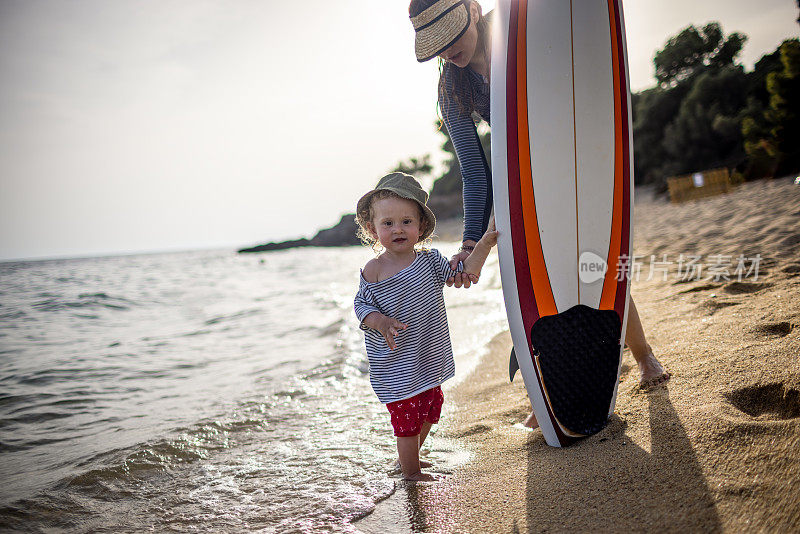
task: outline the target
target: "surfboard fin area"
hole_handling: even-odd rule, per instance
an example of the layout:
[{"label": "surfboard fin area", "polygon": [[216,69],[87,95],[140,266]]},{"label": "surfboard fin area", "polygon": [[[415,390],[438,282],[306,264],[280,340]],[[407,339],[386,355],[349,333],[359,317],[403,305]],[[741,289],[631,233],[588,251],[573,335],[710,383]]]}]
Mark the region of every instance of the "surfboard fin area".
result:
[{"label": "surfboard fin area", "polygon": [[621,320],[614,310],[599,310],[583,305],[576,305],[561,313],[540,318],[532,327],[531,335],[535,363],[539,368],[546,398],[558,423],[567,434],[573,437],[593,435],[605,427],[608,417],[608,409],[615,391],[620,351]]},{"label": "surfboard fin area", "polygon": [[509,370],[510,382],[513,382],[514,377],[516,373],[519,369],[519,366],[515,352],[512,346],[509,364]]}]

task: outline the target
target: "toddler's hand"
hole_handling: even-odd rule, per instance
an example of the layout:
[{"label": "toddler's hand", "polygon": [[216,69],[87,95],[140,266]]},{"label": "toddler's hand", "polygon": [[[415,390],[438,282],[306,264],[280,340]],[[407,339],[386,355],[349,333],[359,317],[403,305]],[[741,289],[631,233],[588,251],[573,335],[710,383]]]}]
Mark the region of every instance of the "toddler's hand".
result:
[{"label": "toddler's hand", "polygon": [[381,320],[377,328],[381,333],[386,341],[390,349],[394,350],[397,346],[394,339],[398,334],[400,330],[406,329],[408,325],[390,317],[384,316]]}]

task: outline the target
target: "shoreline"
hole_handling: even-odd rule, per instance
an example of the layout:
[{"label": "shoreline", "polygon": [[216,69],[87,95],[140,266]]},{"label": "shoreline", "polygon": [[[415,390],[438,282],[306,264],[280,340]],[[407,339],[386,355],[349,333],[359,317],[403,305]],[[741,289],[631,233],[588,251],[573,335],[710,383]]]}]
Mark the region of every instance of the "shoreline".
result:
[{"label": "shoreline", "polygon": [[[529,414],[529,403],[520,376],[509,384],[507,366],[511,343],[508,331],[497,336],[473,372],[450,392],[442,422],[430,445],[433,455],[452,450],[468,451],[472,459],[453,468],[440,482],[421,484],[397,483],[395,493],[377,505],[374,512],[353,525],[361,532],[530,532],[550,530],[792,530],[800,526],[800,372],[797,368],[800,340],[800,188],[786,179],[747,183],[729,194],[676,205],[656,202],[642,194],[635,204],[634,253],[677,260],[679,254],[720,255],[762,257],[757,278],[679,281],[674,264],[650,279],[633,280],[632,289],[649,341],[660,360],[674,375],[668,385],[641,392],[635,363],[626,349],[614,415],[603,431],[561,450],[546,445],[540,431],[528,431],[516,426]],[[641,272],[646,275],[651,265],[645,260]]]}]

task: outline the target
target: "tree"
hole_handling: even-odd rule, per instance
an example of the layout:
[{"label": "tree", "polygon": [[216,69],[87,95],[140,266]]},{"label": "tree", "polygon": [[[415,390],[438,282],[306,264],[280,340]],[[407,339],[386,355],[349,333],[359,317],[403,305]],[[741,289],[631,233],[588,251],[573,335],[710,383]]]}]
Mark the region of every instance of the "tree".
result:
[{"label": "tree", "polygon": [[678,113],[682,100],[688,91],[688,86],[684,85],[667,90],[657,87],[652,88],[633,95],[632,101],[633,119],[632,124],[634,151],[634,172],[636,183],[650,183],[659,181],[663,176],[663,168],[668,157],[663,145],[664,132],[666,128]]},{"label": "tree", "polygon": [[783,67],[782,71],[770,73],[767,77],[767,90],[770,95],[769,106],[763,115],[770,126],[770,136],[775,148],[775,156],[778,161],[778,173],[785,173],[794,172],[800,170],[800,39],[785,40],[780,47],[780,56]]},{"label": "tree", "polygon": [[654,59],[656,70],[656,79],[662,88],[673,87],[682,82],[689,80],[694,75],[708,68],[716,69],[732,64],[747,39],[745,35],[734,32],[725,38],[718,22],[711,22],[699,30],[694,26],[687,27],[677,35],[669,39],[662,50],[657,52]]},{"label": "tree", "polygon": [[780,55],[780,45],[776,50],[763,56],[755,63],[753,71],[747,73],[749,87],[748,88],[748,94],[764,107],[768,106],[770,96],[767,90],[766,85],[767,76],[772,72],[778,71],[783,68]]},{"label": "tree", "polygon": [[782,70],[780,46],[774,52],[766,54],[755,63],[753,72],[747,73],[748,81],[748,100],[747,107],[743,114],[742,126],[743,146],[748,159],[742,169],[745,180],[774,176],[777,168],[776,148],[770,136],[770,128],[764,116],[765,112],[769,106],[770,95],[767,89],[767,78],[770,73]]},{"label": "tree", "polygon": [[390,172],[402,172],[416,177],[427,176],[432,172],[433,168],[430,162],[431,154],[426,154],[420,158],[421,157],[411,157],[406,160],[398,162]]},{"label": "tree", "polygon": [[663,170],[667,176],[723,166],[732,167],[745,159],[741,128],[742,114],[747,102],[747,78],[741,66],[729,65],[720,69],[710,69],[698,74],[689,91],[681,102],[677,116],[664,129],[663,147],[667,157]]},{"label": "tree", "polygon": [[780,61],[780,68],[775,68],[760,78],[765,81],[764,88],[769,100],[765,106],[761,101],[751,100],[746,117],[742,120],[742,132],[745,140],[744,147],[748,157],[748,167],[745,174],[749,177],[771,176],[800,171],[800,39],[791,39],[783,42],[771,57],[777,54]]},{"label": "tree", "polygon": [[657,85],[632,97],[635,178],[637,183],[662,182],[668,175],[706,169],[721,165],[735,165],[745,158],[741,130],[742,110],[746,107],[749,88],[748,79],[741,66],[736,64],[736,59],[747,37],[738,33],[732,33],[726,37],[718,22],[711,22],[700,29],[690,26],[668,40],[663,49],[656,53],[654,59]]}]

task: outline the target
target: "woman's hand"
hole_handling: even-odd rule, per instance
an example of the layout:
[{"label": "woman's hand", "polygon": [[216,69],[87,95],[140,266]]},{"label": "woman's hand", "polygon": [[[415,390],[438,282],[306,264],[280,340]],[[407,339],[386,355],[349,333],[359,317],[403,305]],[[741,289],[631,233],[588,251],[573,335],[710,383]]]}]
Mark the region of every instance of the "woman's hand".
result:
[{"label": "woman's hand", "polygon": [[[470,287],[473,283],[477,283],[477,277],[471,277],[465,273],[456,273],[454,277],[451,277],[446,280],[447,287],[454,286],[457,288],[464,287],[465,289]],[[470,254],[476,243],[472,240],[468,240],[463,242],[461,251],[452,257],[450,263],[450,267],[453,271],[458,267],[458,263],[465,260]]]}]

